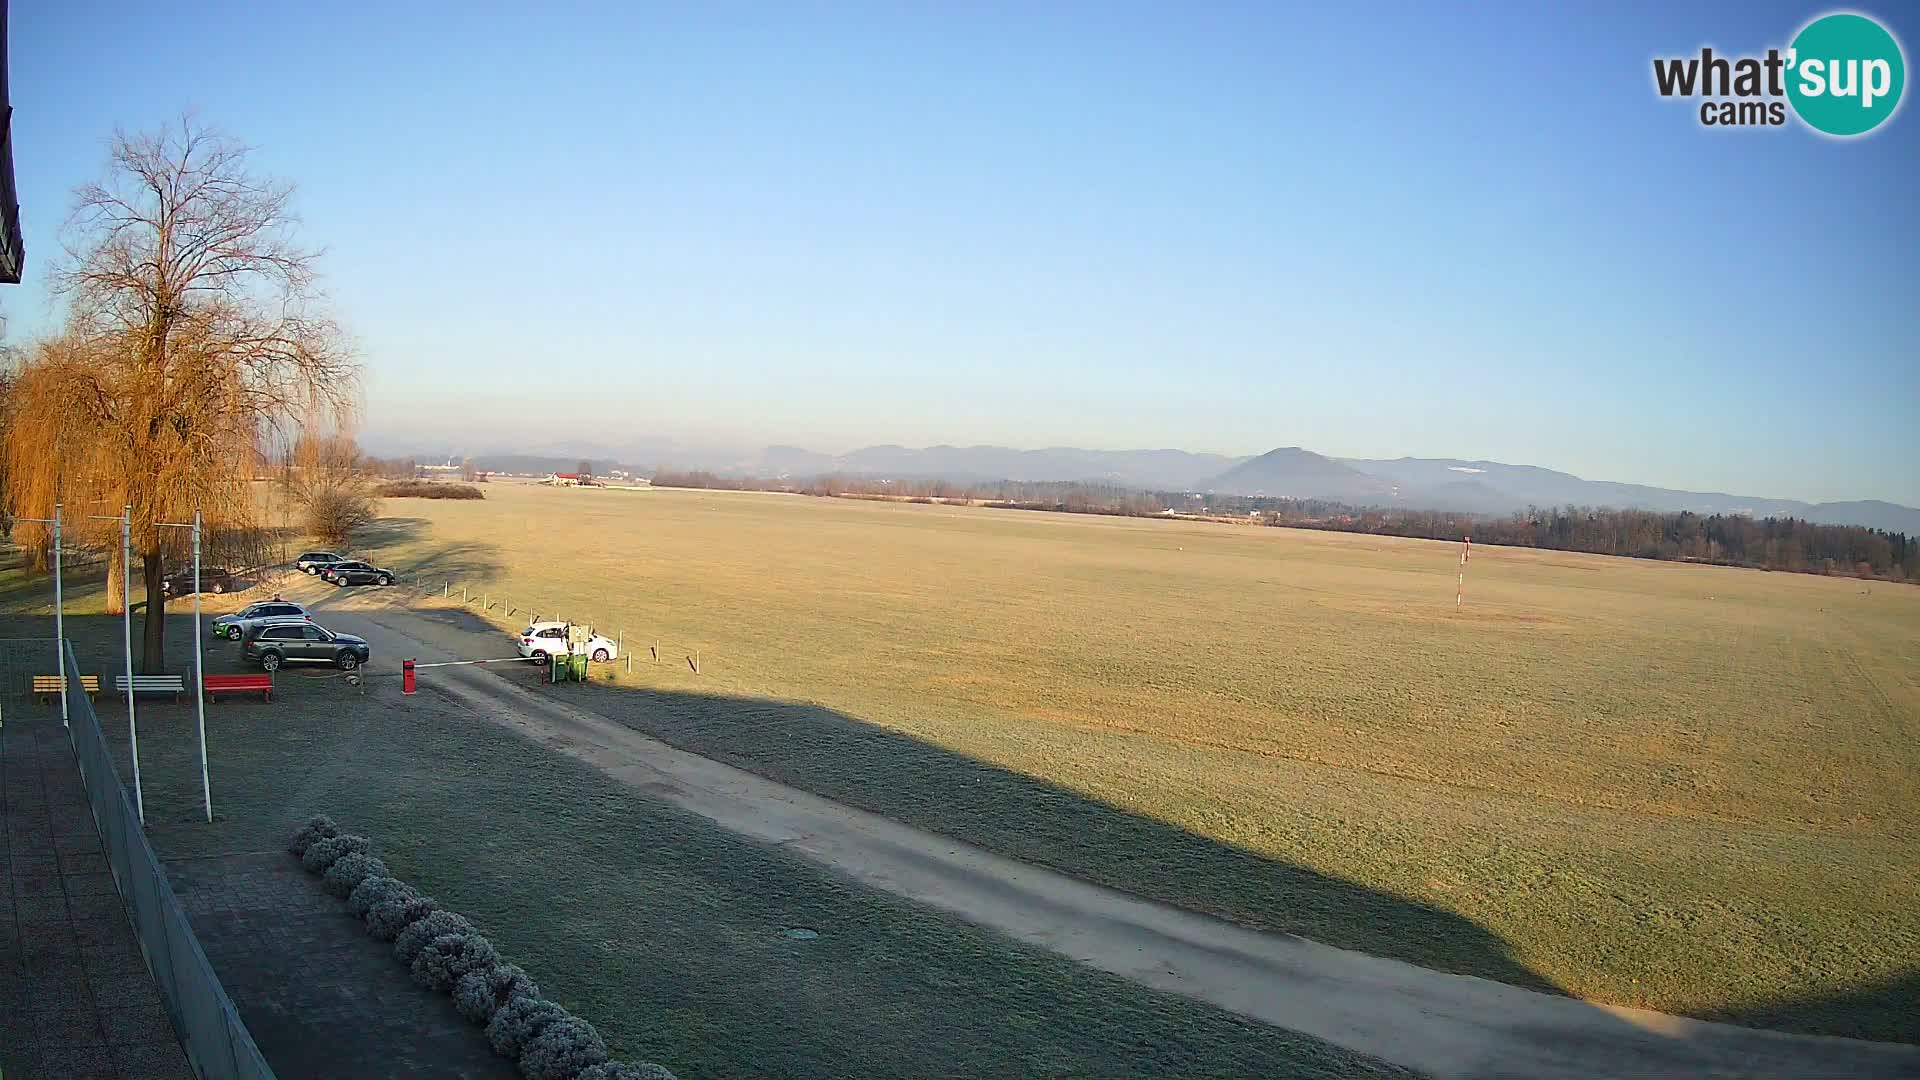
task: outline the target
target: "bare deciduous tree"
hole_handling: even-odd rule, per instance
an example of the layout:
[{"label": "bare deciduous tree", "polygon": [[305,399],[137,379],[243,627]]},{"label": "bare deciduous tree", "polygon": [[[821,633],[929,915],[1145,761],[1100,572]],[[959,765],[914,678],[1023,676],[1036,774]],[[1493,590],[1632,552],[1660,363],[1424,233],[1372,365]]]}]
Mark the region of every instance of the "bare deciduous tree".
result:
[{"label": "bare deciduous tree", "polygon": [[66,232],[67,261],[56,273],[56,286],[69,302],[67,327],[22,367],[15,414],[34,413],[35,423],[15,426],[8,447],[16,505],[28,516],[43,516],[57,496],[77,512],[111,514],[132,505],[134,546],[143,566],[147,602],[143,653],[147,670],[163,668],[165,551],[178,540],[156,523],[189,520],[197,508],[215,527],[245,526],[255,515],[249,486],[261,444],[276,431],[305,422],[333,422],[349,413],[357,398],[357,367],[340,328],[314,305],[315,253],[294,243],[290,186],[249,171],[250,148],[188,118],[157,133],[115,135],[105,178],[79,188]]},{"label": "bare deciduous tree", "polygon": [[291,450],[288,473],[292,499],[302,510],[307,531],[323,542],[343,545],[353,532],[371,523],[378,516],[378,500],[357,444],[345,435],[303,434]]}]

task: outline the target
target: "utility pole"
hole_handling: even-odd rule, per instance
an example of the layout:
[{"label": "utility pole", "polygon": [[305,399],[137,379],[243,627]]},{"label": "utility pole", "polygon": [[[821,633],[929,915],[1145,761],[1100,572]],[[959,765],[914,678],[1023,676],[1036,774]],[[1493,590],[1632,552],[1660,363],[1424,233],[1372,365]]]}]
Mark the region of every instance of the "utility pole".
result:
[{"label": "utility pole", "polygon": [[201,579],[203,526],[201,513],[197,508],[192,523],[175,523],[156,521],[155,526],[161,528],[182,528],[191,530],[191,545],[193,564],[193,576],[192,580],[194,612],[193,635],[194,646],[193,689],[196,705],[196,729],[203,790],[203,806],[207,821],[211,823],[212,817],[209,773],[205,734],[204,678],[201,633]]}]

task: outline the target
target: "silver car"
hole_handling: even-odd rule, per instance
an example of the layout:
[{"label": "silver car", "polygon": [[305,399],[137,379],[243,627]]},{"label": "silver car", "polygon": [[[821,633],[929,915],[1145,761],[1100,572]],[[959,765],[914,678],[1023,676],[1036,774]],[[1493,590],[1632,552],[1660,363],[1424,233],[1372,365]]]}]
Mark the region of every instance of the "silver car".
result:
[{"label": "silver car", "polygon": [[211,635],[217,639],[240,640],[249,628],[267,620],[284,619],[311,619],[308,613],[300,604],[275,598],[271,600],[256,602],[239,611],[217,617],[212,622]]}]

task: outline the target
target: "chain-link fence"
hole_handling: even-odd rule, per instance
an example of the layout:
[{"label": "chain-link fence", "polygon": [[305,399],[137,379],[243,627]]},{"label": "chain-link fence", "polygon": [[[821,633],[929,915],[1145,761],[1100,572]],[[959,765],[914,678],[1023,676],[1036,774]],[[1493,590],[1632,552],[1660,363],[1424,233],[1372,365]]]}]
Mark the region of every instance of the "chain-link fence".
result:
[{"label": "chain-link fence", "polygon": [[208,961],[147,839],[110,756],[90,700],[79,682],[79,668],[70,645],[64,648],[71,736],[93,816],[114,878],[141,947],[187,1055],[201,1080],[273,1080],[274,1076]]},{"label": "chain-link fence", "polygon": [[32,677],[37,676],[49,676],[57,671],[58,659],[52,638],[0,638],[0,694],[9,697],[24,697],[30,692]]}]

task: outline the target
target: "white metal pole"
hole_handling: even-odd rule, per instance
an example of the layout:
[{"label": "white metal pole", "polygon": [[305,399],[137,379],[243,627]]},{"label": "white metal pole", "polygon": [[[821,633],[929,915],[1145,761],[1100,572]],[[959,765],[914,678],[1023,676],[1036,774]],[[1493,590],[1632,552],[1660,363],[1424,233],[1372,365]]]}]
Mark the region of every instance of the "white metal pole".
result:
[{"label": "white metal pole", "polygon": [[[137,814],[144,828],[144,808],[139,766],[131,642],[131,504],[123,506],[122,525],[123,543],[123,642],[125,653],[125,672],[127,680],[127,706],[133,783]],[[149,611],[148,619],[154,615]]]},{"label": "white metal pole", "polygon": [[203,801],[207,822],[212,822],[210,783],[204,725],[205,711],[201,629],[201,599],[202,521],[201,512],[196,509],[194,518],[192,536],[194,571],[193,583],[194,593],[194,694],[196,702],[196,722],[203,787]]},{"label": "white metal pole", "polygon": [[[64,637],[61,554],[63,509],[61,504],[56,503],[53,530],[56,621],[56,670],[62,674],[62,688],[66,687],[66,667],[64,663]],[[67,693],[61,694],[61,706],[63,727],[69,726],[69,709]],[[74,677],[79,677],[76,669]]]}]

